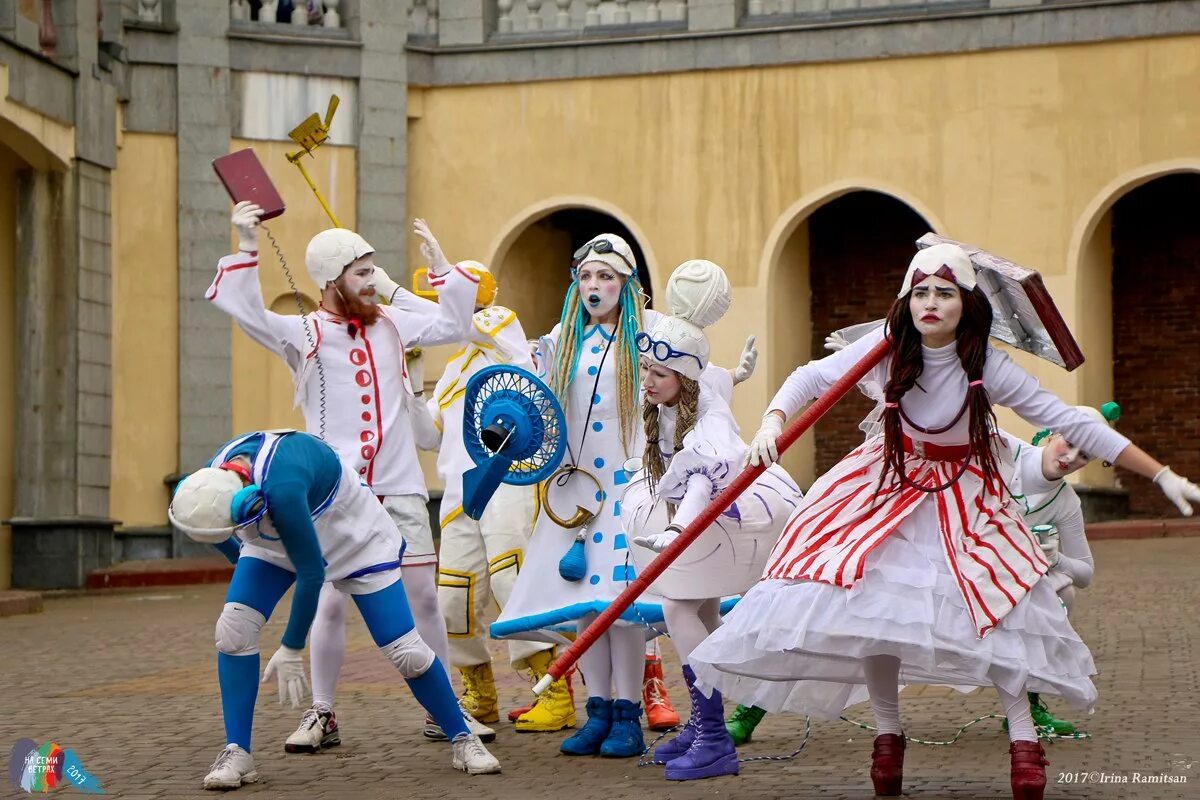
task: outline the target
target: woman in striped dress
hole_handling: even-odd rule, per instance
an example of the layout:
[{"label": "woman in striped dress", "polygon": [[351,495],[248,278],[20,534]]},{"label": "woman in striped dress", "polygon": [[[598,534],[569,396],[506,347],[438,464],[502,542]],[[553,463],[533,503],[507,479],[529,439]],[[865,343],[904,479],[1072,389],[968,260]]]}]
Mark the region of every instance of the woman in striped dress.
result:
[{"label": "woman in striped dress", "polygon": [[[877,796],[900,795],[904,749],[898,703],[898,683],[996,687],[1009,722],[1013,795],[1021,800],[1043,797],[1046,761],[1032,723],[1026,690],[1058,695],[1079,708],[1090,709],[1096,701],[1091,654],[1071,626],[1045,574],[1049,564],[1004,485],[1013,471],[1013,454],[997,435],[992,403],[1004,405],[1039,427],[1050,427],[1093,454],[1153,480],[1184,514],[1192,513],[1187,500],[1200,501],[1200,490],[1107,427],[1059,400],[987,340],[993,313],[965,251],[942,243],[915,255],[887,318],[888,354],[867,377],[884,387],[883,429],[814,483],[773,550],[764,577],[690,657],[699,685],[772,711],[789,710],[829,717],[839,714],[856,685],[867,686],[877,725],[871,774]],[[881,328],[827,358],[798,367],[774,398],[748,453],[751,463],[777,460],[776,440],[786,419],[824,391],[885,336]]]}]

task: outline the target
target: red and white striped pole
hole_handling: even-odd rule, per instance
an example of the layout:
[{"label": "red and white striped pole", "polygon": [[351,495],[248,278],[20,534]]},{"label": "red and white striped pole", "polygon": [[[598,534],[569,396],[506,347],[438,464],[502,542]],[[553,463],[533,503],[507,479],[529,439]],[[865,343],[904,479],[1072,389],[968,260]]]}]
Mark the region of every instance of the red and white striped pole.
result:
[{"label": "red and white striped pole", "polygon": [[[678,537],[643,570],[549,667],[546,674],[535,685],[533,691],[538,695],[568,671],[582,655],[681,553],[737,499],[766,468],[761,464],[756,466],[748,466],[680,533]],[[782,454],[877,365],[887,353],[889,342],[884,337],[844,375],[788,425],[777,440],[778,452]]]}]

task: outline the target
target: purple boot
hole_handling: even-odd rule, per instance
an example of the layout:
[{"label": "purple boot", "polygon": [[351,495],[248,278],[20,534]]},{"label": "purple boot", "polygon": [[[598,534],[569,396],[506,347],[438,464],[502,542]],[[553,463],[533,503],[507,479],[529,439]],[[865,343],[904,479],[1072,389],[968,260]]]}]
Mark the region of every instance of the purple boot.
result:
[{"label": "purple boot", "polygon": [[736,750],[724,722],[722,696],[714,689],[711,697],[706,697],[692,686],[693,718],[696,722],[696,733],[693,743],[686,753],[669,761],[665,768],[665,777],[669,780],[682,781],[738,774],[739,769]]},{"label": "purple boot", "polygon": [[691,715],[686,724],[676,737],[654,749],[654,762],[664,763],[681,756],[688,751],[696,737],[698,721],[699,707],[697,702],[698,692],[694,689],[695,677],[693,670],[685,663],[682,670],[691,700]]}]

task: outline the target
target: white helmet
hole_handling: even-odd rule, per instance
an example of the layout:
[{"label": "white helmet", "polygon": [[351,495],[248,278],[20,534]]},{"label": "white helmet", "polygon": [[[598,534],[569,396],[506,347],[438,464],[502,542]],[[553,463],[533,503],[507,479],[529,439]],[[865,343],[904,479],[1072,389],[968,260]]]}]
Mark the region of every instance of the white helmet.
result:
[{"label": "white helmet", "polygon": [[235,526],[232,514],[232,505],[234,497],[243,487],[241,478],[233,472],[213,467],[206,467],[196,471],[181,481],[168,508],[168,518],[172,525],[197,542],[214,544],[223,542],[233,534]]},{"label": "white helmet", "polygon": [[651,360],[693,380],[698,380],[709,361],[710,347],[703,329],[680,317],[665,316],[647,333],[640,333],[636,338],[637,350]]},{"label": "white helmet", "polygon": [[332,228],[319,233],[311,239],[306,249],[305,262],[308,273],[319,289],[323,289],[328,282],[336,280],[353,261],[374,252],[370,244],[354,231],[342,228]]},{"label": "white helmet", "polygon": [[705,328],[717,323],[729,309],[732,299],[730,282],[722,268],[713,262],[702,259],[692,259],[682,263],[672,272],[667,284],[667,303],[671,314],[689,321],[698,327]]}]

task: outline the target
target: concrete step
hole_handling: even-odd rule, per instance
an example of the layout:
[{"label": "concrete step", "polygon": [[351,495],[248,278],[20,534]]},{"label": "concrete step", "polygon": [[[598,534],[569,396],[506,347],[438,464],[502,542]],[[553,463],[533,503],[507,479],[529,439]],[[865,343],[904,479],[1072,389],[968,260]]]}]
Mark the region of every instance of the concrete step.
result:
[{"label": "concrete step", "polygon": [[87,579],[87,589],[95,589],[164,586],[229,582],[234,567],[222,557],[205,557],[149,559],[119,562],[108,567],[89,572]]},{"label": "concrete step", "polygon": [[1200,536],[1200,518],[1190,518],[1160,519],[1138,519],[1091,523],[1086,524],[1086,535],[1089,540],[1116,539],[1135,539]]},{"label": "concrete step", "polygon": [[41,593],[32,591],[18,590],[1,590],[0,595],[0,617],[29,613],[40,613],[43,609],[43,602]]}]

